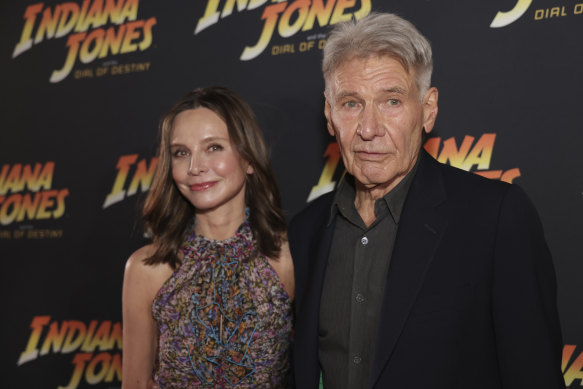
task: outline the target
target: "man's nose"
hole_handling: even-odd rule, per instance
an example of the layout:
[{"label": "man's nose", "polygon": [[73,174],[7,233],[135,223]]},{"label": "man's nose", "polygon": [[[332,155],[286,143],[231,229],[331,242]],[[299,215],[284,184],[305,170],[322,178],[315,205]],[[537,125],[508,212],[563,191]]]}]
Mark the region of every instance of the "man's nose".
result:
[{"label": "man's nose", "polygon": [[360,135],[362,139],[367,140],[371,140],[375,137],[382,136],[383,132],[381,122],[379,118],[379,114],[374,107],[365,107],[364,111],[363,111],[360,123]]}]

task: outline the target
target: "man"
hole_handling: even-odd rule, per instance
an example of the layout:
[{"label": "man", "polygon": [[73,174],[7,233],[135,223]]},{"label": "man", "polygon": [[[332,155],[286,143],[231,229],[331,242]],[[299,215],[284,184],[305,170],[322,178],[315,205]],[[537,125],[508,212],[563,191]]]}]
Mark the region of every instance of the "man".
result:
[{"label": "man", "polygon": [[320,197],[294,218],[288,230],[296,277],[295,381],[298,388],[317,388],[321,379],[325,388],[473,388],[538,388],[545,389],[564,388],[560,365],[562,343],[556,305],[556,289],[553,265],[536,211],[521,189],[512,185],[486,179],[436,162],[422,149],[423,134],[432,131],[438,109],[438,90],[430,86],[432,56],[429,42],[408,22],[392,14],[373,14],[360,20],[339,25],[333,30],[324,49],[325,113],[329,133],[337,139],[347,173],[334,192]]}]

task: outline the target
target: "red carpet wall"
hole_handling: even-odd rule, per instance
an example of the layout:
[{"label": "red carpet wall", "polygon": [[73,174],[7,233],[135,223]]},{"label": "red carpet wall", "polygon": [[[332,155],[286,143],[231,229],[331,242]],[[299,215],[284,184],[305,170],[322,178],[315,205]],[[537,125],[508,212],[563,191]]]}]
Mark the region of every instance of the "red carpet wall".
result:
[{"label": "red carpet wall", "polygon": [[321,50],[331,24],[377,11],[393,11],[413,21],[434,45],[435,61],[433,84],[440,89],[440,107],[436,128],[425,146],[438,160],[490,178],[524,186],[539,210],[554,258],[559,284],[559,306],[564,335],[563,372],[569,388],[583,388],[583,127],[580,120],[583,109],[583,0],[386,0],[194,0],[186,1],[94,0],[4,1],[0,6],[0,43],[2,127],[0,133],[0,231],[2,318],[0,323],[2,388],[118,388],[121,384],[121,288],[125,259],[144,242],[137,207],[151,183],[158,121],[181,95],[198,86],[220,84],[237,90],[255,109],[270,145],[288,216],[293,216],[311,198],[329,189],[341,172],[338,149],[326,133],[323,112],[323,83],[320,71]]}]

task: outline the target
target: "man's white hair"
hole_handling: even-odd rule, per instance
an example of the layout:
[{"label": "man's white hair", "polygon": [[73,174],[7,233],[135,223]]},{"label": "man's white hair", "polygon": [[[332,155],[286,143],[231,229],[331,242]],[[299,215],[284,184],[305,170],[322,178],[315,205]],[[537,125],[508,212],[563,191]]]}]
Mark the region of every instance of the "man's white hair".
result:
[{"label": "man's white hair", "polygon": [[388,56],[398,60],[407,71],[414,70],[421,100],[430,87],[433,64],[431,46],[427,39],[408,21],[394,14],[386,13],[372,13],[367,16],[358,20],[341,23],[335,26],[329,36],[323,51],[323,61],[322,68],[327,94],[332,81],[331,77],[340,65],[345,61],[357,58],[364,59],[373,56]]}]

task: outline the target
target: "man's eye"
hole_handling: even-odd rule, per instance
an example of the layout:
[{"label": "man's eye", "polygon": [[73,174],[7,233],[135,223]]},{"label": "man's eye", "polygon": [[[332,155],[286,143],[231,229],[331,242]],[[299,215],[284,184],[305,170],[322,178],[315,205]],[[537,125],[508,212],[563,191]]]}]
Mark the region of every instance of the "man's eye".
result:
[{"label": "man's eye", "polygon": [[389,99],[388,102],[389,105],[394,106],[399,105],[400,103],[400,101],[396,99]]},{"label": "man's eye", "polygon": [[344,103],[344,106],[347,108],[356,108],[357,106],[357,102],[353,101],[348,101]]}]

